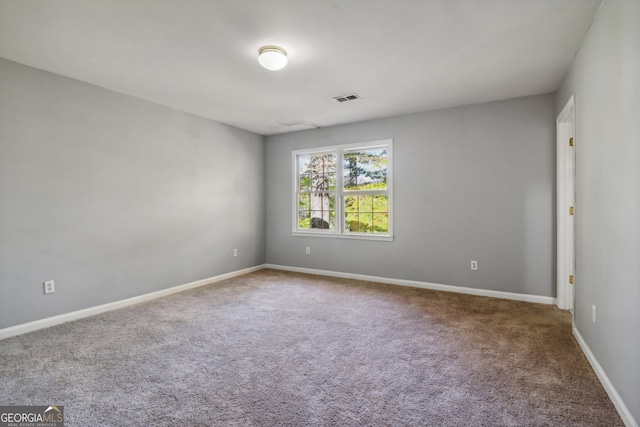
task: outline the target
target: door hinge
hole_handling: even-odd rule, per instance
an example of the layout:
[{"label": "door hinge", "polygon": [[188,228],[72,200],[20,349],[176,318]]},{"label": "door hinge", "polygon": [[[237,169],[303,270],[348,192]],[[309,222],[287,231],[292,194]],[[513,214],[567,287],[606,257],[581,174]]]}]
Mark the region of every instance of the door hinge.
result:
[{"label": "door hinge", "polygon": [[569,277],[569,283],[572,284],[574,283],[574,277],[575,276],[571,275]]},{"label": "door hinge", "polygon": [[573,206],[569,208],[569,213],[570,215],[574,215],[574,208]]},{"label": "door hinge", "polygon": [[569,144],[572,148],[574,145],[574,140],[572,136],[569,140]]}]

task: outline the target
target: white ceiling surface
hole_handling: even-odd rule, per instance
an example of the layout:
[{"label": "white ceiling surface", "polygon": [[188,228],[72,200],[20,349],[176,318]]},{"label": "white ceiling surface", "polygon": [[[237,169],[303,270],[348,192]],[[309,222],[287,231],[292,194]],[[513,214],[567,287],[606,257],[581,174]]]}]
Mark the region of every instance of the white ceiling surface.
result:
[{"label": "white ceiling surface", "polygon": [[[550,92],[558,88],[602,0],[93,0],[0,0],[0,56],[12,60],[265,135]],[[289,52],[289,65],[281,71],[266,71],[257,62],[257,49],[266,44],[280,45]],[[363,99],[344,103],[333,102],[332,97],[357,92]]]}]

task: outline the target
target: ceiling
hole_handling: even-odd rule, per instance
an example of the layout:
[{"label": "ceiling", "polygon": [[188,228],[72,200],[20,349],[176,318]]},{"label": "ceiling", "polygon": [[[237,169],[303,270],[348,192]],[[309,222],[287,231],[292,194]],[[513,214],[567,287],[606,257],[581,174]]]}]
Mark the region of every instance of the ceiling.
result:
[{"label": "ceiling", "polygon": [[[264,135],[266,135],[556,91],[572,60],[602,0],[88,0],[0,0],[0,56],[8,59],[124,93]],[[257,50],[268,43],[284,47],[289,55],[289,65],[281,71],[266,71],[257,63]],[[362,98],[340,104],[331,98],[355,92]]]}]

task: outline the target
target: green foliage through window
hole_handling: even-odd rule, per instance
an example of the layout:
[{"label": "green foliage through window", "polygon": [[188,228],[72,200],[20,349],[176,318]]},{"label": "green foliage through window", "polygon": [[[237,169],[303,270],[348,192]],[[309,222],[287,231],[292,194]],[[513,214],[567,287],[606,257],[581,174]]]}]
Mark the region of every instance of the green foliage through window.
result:
[{"label": "green foliage through window", "polygon": [[384,195],[366,195],[364,196],[345,196],[345,229],[351,232],[388,233],[388,196]]},{"label": "green foliage through window", "polygon": [[357,190],[366,188],[370,184],[380,184],[375,187],[381,189],[386,189],[387,175],[387,149],[368,149],[370,150],[346,151],[343,156],[344,186],[344,190]]}]

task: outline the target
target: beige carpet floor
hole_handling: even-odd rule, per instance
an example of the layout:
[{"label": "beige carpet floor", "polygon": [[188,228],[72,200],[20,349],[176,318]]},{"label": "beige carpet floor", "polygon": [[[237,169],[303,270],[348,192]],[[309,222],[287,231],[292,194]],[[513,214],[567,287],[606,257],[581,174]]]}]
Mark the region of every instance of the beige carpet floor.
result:
[{"label": "beige carpet floor", "polygon": [[570,314],[551,306],[268,270],[264,270],[227,281],[0,341],[0,405],[64,405],[67,426],[551,426],[611,426],[623,424],[572,335]]}]

